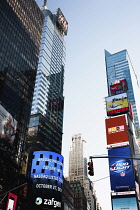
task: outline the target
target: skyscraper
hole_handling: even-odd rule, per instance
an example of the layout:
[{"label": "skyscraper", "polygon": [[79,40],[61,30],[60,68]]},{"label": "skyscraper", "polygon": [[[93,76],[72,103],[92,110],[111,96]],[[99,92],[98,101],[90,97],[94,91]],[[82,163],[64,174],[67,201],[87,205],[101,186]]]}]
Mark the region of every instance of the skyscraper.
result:
[{"label": "skyscraper", "polygon": [[27,1],[21,0],[1,0],[0,3],[0,32],[1,36],[0,41],[0,183],[4,191],[12,188],[12,186],[16,187],[18,182],[18,175],[20,174],[27,133],[27,129],[30,115],[35,80],[37,69],[37,65],[42,32],[43,20],[43,16],[39,8],[34,0]]},{"label": "skyscraper", "polygon": [[[123,199],[130,199],[128,195],[124,192],[134,190],[135,208],[138,209],[139,191],[140,170],[139,165],[139,160],[136,159],[140,157],[139,156],[138,146],[135,137],[139,138],[138,132],[139,128],[139,112],[140,108],[139,99],[139,87],[137,77],[134,70],[129,57],[127,50],[124,50],[111,55],[109,52],[105,51],[106,70],[107,76],[108,96],[111,96],[106,98],[106,103],[107,115],[109,118],[105,120],[106,124],[106,133],[108,149],[108,156],[113,156],[109,160],[110,182],[111,189],[118,200],[116,200],[119,206],[119,201],[120,197],[117,197],[120,194],[117,192],[123,192],[125,197],[121,197],[121,204],[124,208]],[[125,170],[126,169],[120,166],[126,165],[128,160],[125,160],[125,156],[130,157],[129,161],[131,166]],[[115,204],[113,203],[115,197],[111,197],[113,209]],[[132,164],[131,156],[135,158]],[[123,158],[119,157],[123,154]],[[134,132],[135,128],[136,137]],[[116,115],[122,115],[117,117]],[[116,159],[115,156],[119,156]],[[123,161],[126,163],[121,163]],[[127,202],[125,201],[125,202],[127,206]]]},{"label": "skyscraper", "polygon": [[47,9],[46,4],[42,9],[44,16],[44,25],[42,37],[42,41],[40,51],[37,74],[34,92],[31,114],[29,128],[29,132],[28,150],[37,150],[41,149],[54,151],[60,154],[61,153],[62,141],[63,117],[64,101],[63,91],[65,63],[66,49],[64,40],[64,36],[67,34],[68,24],[63,14],[59,8],[53,13]]},{"label": "skyscraper", "polygon": [[137,138],[138,137],[138,133],[140,116],[140,103],[139,96],[140,92],[139,87],[137,76],[132,65],[130,58],[128,54],[127,50],[123,50],[119,52],[112,54],[105,50],[105,56],[106,68],[107,80],[108,92],[108,96],[111,96],[111,91],[110,86],[114,84],[115,83],[117,83],[122,80],[126,80],[128,89],[124,92],[127,92],[128,99],[131,104],[132,104],[132,108],[134,116],[134,126],[136,134]]},{"label": "skyscraper", "polygon": [[87,172],[87,166],[86,147],[86,141],[83,137],[82,134],[76,134],[72,136],[72,142],[70,147],[69,158],[69,175],[68,180],[71,182],[76,181],[80,181],[81,184],[84,188],[84,192],[87,199],[90,205],[90,210],[95,209],[96,202],[95,199],[96,196],[94,196],[95,192],[94,189],[93,184],[88,177]]}]

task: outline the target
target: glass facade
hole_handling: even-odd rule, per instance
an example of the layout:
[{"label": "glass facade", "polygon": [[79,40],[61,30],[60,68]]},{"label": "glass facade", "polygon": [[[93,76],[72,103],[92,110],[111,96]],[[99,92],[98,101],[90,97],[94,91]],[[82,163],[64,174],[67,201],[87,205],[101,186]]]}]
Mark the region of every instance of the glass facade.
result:
[{"label": "glass facade", "polygon": [[[12,146],[8,143],[9,139],[5,137],[1,140],[2,134],[0,132],[0,148],[1,160],[0,164],[2,168],[0,168],[0,177],[6,177],[3,181],[3,187],[7,186],[8,189],[13,183],[15,186],[16,175],[13,176],[12,171],[15,166],[15,170],[20,169],[21,163],[25,149],[25,145],[27,132],[27,128],[29,121],[32,100],[37,69],[37,65],[42,31],[43,21],[44,17],[43,17],[42,13],[34,0],[27,1],[21,0],[0,0],[0,35],[1,33],[0,42],[0,104],[3,109],[7,113],[15,120],[17,124],[14,144]],[[3,122],[0,122],[0,128],[2,132]],[[2,113],[1,109],[0,113]]]},{"label": "glass facade", "polygon": [[[42,10],[45,18],[44,21],[44,26],[42,36],[42,41],[40,49],[40,54],[39,59],[36,79],[33,100],[32,105],[30,122],[29,127],[29,143],[34,144],[35,141],[43,142],[45,148],[55,152],[61,153],[61,152],[63,121],[64,98],[63,94],[64,76],[64,72],[66,52],[66,48],[64,40],[64,31],[60,29],[58,21],[57,13],[51,13],[45,6]],[[35,117],[36,119],[38,115],[39,119],[39,124],[36,125],[36,129],[33,125],[32,122]],[[36,141],[33,135],[31,136],[31,130],[37,130]]]},{"label": "glass facade", "polygon": [[127,50],[125,50],[118,52],[114,54],[110,54],[109,52],[105,50],[105,55],[106,69],[107,79],[108,91],[108,95],[111,96],[110,87],[116,80],[121,80],[126,79],[128,87],[127,94],[129,102],[132,104],[133,113],[134,117],[134,125],[136,133],[137,136],[137,131],[139,127],[140,111],[140,107],[139,96],[140,92],[139,91],[139,87],[137,77],[134,70],[130,59],[128,54]]}]

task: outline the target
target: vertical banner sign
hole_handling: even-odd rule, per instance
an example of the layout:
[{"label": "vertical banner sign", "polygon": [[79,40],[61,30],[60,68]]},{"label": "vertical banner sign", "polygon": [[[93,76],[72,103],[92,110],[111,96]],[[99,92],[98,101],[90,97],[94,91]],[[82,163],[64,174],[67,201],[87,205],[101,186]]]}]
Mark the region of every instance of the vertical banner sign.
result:
[{"label": "vertical banner sign", "polygon": [[44,207],[48,209],[60,209],[61,207],[62,194],[63,178],[63,158],[60,154],[49,151],[35,151],[33,154],[32,164],[31,171],[31,175],[30,175],[33,182],[33,191],[35,195],[34,202],[35,209],[36,208],[44,208]]},{"label": "vertical banner sign", "polygon": [[9,193],[8,196],[8,198],[6,210],[16,210],[17,196],[12,193]]},{"label": "vertical banner sign", "polygon": [[[133,166],[132,161],[131,159],[127,159],[124,157],[129,157],[131,156],[130,151],[130,147],[128,146],[125,147],[115,148],[108,150],[108,156],[118,156],[118,158],[109,158],[109,164],[110,178],[111,190],[119,191],[120,190],[127,190],[134,189],[135,187],[135,183]],[[125,158],[119,158],[119,156],[123,157]]]},{"label": "vertical banner sign", "polygon": [[1,146],[5,147],[12,150],[12,146],[13,148],[16,132],[17,122],[7,110],[1,105],[0,106],[0,140]]}]

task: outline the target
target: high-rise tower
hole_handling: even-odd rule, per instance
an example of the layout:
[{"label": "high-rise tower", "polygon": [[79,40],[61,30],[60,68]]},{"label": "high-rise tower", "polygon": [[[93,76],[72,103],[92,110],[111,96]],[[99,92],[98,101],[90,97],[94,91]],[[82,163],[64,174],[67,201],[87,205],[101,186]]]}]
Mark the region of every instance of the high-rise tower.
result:
[{"label": "high-rise tower", "polygon": [[83,137],[82,134],[76,134],[72,136],[72,142],[70,147],[69,158],[69,175],[68,180],[71,182],[76,181],[80,181],[81,184],[84,188],[84,192],[87,199],[90,205],[90,210],[95,209],[96,203],[96,198],[93,184],[88,177],[87,172],[87,166],[86,147],[86,141]]},{"label": "high-rise tower", "polygon": [[[132,104],[132,108],[134,117],[134,124],[136,135],[138,138],[138,134],[140,115],[140,107],[139,96],[140,92],[137,78],[136,74],[134,70],[130,59],[128,54],[127,50],[123,50],[119,52],[112,54],[105,50],[105,56],[106,68],[107,80],[108,92],[108,96],[110,96],[112,95],[111,90],[111,85],[113,85],[116,83],[118,83],[123,80],[126,80],[127,84],[127,92],[126,90],[129,102]],[[118,90],[119,91],[118,87],[120,86],[117,87]],[[116,93],[118,94],[120,92]]]},{"label": "high-rise tower", "polygon": [[47,9],[45,4],[42,9],[44,16],[44,25],[42,37],[42,41],[40,51],[37,74],[34,92],[31,114],[29,128],[29,135],[28,150],[50,150],[61,154],[62,140],[63,118],[64,98],[63,94],[64,74],[65,63],[66,49],[64,40],[64,36],[67,34],[68,24],[63,14],[59,8],[53,13]]},{"label": "high-rise tower", "polygon": [[29,120],[33,95],[35,81],[37,69],[37,65],[41,40],[43,21],[44,18],[38,6],[34,0],[27,1],[21,0],[1,0],[0,3],[0,73],[0,184],[5,192],[15,187],[19,184],[19,176],[21,172],[21,168],[25,149],[25,145],[27,133],[27,129]]},{"label": "high-rise tower", "polygon": [[[138,204],[139,196],[140,198],[139,191],[140,170],[139,165],[139,154],[138,145],[135,137],[139,138],[138,132],[139,130],[139,117],[140,113],[139,92],[138,80],[130,60],[127,50],[124,50],[111,55],[109,52],[105,51],[106,71],[107,75],[108,97],[106,97],[106,107],[108,119],[105,119],[106,127],[106,132],[108,151],[108,156],[112,156],[112,158],[108,158],[109,162],[110,180],[112,207],[116,206],[116,202],[120,207],[129,207],[127,200],[132,201],[129,199],[133,199],[135,209],[139,209]],[[122,167],[125,165],[129,165],[129,168]],[[132,163],[131,157],[135,158]],[[131,158],[129,159],[125,159],[126,156]],[[132,194],[133,198],[129,195]]]}]

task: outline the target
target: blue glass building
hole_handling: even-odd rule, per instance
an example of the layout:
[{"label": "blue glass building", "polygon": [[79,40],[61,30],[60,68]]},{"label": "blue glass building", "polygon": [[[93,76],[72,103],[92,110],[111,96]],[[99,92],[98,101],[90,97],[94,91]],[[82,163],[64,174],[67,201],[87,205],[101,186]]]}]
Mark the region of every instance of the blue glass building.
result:
[{"label": "blue glass building", "polygon": [[64,74],[66,51],[64,37],[67,33],[68,24],[63,14],[59,8],[53,13],[46,8],[45,4],[42,9],[45,18],[44,21],[44,25],[42,37],[42,41],[40,51],[37,74],[32,105],[30,122],[29,127],[29,142],[28,146],[32,144],[32,150],[46,149],[61,154],[62,139],[63,119],[64,98],[63,94]]},{"label": "blue glass building", "polygon": [[129,102],[132,104],[132,108],[134,117],[134,126],[136,135],[138,138],[138,132],[140,116],[140,104],[139,100],[140,94],[138,81],[137,76],[134,70],[129,56],[127,50],[123,50],[119,52],[112,54],[105,50],[105,54],[106,70],[107,80],[108,92],[108,96],[111,96],[110,87],[116,80],[121,80],[126,79],[128,87],[127,94]]}]

